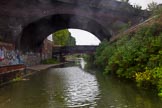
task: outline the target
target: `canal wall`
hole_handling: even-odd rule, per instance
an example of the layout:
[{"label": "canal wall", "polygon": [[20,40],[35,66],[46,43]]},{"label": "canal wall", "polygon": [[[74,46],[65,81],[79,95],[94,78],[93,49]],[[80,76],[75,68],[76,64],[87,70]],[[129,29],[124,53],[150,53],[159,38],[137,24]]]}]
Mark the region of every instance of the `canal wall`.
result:
[{"label": "canal wall", "polygon": [[31,51],[23,53],[22,51],[16,49],[14,44],[8,43],[0,42],[0,66],[15,65],[19,64],[23,64],[27,66],[31,66],[40,64],[42,60],[48,59],[52,58],[52,41],[51,43],[48,39],[44,40],[43,45],[41,47],[41,51],[37,52],[33,52]]},{"label": "canal wall", "polygon": [[5,43],[2,43],[1,41],[0,46],[0,66],[14,65],[21,64],[25,64],[26,66],[30,66],[35,65],[40,63],[41,59],[41,54],[39,53],[29,52],[23,53],[20,51],[15,49],[14,45]]},{"label": "canal wall", "polygon": [[28,76],[34,73],[35,73],[35,71],[27,69],[26,67],[31,67],[35,65],[39,65],[41,62],[43,60],[52,58],[52,42],[48,41],[49,40],[44,40],[44,41],[41,47],[41,51],[39,52],[35,52],[29,51],[31,52],[25,52],[25,53],[21,51],[16,49],[14,44],[2,42],[0,42],[0,85],[2,85],[10,82],[14,80],[15,79],[20,78],[20,79],[24,77]]},{"label": "canal wall", "polygon": [[0,67],[0,85],[3,85],[10,82],[11,81],[13,81],[13,79],[20,78],[24,76],[26,71],[25,70],[26,67],[23,65],[10,65],[6,66]]}]

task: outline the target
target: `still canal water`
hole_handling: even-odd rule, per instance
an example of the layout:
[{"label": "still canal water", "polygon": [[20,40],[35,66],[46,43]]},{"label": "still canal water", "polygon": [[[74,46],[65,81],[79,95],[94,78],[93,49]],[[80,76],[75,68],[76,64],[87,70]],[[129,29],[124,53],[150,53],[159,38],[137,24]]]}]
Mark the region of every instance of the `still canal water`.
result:
[{"label": "still canal water", "polygon": [[67,66],[69,67],[56,68],[52,68],[48,70],[38,73],[32,76],[26,81],[21,81],[16,83],[10,84],[1,88],[0,89],[0,108],[162,108],[162,101],[154,94],[150,91],[146,93],[146,90],[141,90],[137,88],[130,83],[121,81],[111,77],[105,77],[99,72],[93,72],[95,71],[87,72],[78,66]]}]

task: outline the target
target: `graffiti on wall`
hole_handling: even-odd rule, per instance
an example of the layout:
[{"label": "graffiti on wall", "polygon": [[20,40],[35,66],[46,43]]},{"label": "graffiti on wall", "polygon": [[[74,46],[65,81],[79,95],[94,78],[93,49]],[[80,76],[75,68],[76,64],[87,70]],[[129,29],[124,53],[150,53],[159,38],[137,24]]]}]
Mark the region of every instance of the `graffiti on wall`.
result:
[{"label": "graffiti on wall", "polygon": [[23,64],[27,65],[28,66],[39,64],[41,60],[40,53],[36,53],[30,52],[22,53],[21,51],[17,50],[13,49],[15,48],[10,48],[10,49],[5,47],[1,47],[0,45],[0,66],[12,65]]},{"label": "graffiti on wall", "polygon": [[10,65],[23,64],[24,62],[22,61],[24,61],[21,55],[20,51],[16,50],[8,50],[4,47],[1,47],[0,50],[0,63],[1,67],[3,65]]},{"label": "graffiti on wall", "polygon": [[47,40],[45,40],[43,44],[42,51],[40,52],[34,53],[36,52],[29,52],[23,53],[20,51],[15,49],[15,46],[13,44],[0,42],[0,66],[13,65],[21,64],[25,64],[26,66],[30,66],[40,64],[41,60],[47,59],[52,57],[52,43]]}]

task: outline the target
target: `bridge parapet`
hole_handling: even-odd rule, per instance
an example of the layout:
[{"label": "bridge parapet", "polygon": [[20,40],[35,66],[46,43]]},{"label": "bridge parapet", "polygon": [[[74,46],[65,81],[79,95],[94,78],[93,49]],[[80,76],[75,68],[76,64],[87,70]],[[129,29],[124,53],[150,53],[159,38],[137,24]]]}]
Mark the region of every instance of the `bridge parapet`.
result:
[{"label": "bridge parapet", "polygon": [[82,46],[71,46],[57,47],[53,47],[53,55],[64,55],[73,54],[78,53],[76,54],[81,53],[93,53],[97,50],[95,49],[99,46],[93,46],[95,45],[91,46],[87,46],[86,45]]}]

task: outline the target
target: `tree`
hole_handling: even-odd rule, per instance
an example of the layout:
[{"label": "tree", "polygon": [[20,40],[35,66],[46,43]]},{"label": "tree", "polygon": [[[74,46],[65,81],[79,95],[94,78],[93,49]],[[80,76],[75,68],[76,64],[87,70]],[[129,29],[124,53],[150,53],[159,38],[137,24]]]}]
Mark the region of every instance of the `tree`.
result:
[{"label": "tree", "polygon": [[148,10],[150,11],[154,11],[158,8],[158,4],[155,2],[150,2],[152,3],[148,4]]},{"label": "tree", "polygon": [[53,32],[53,37],[52,35],[54,42],[55,45],[68,46],[72,46],[76,44],[75,39],[75,38],[71,36],[71,33],[67,30],[69,29],[66,29],[58,31],[54,33]]},{"label": "tree", "polygon": [[151,11],[152,15],[158,15],[162,13],[162,9],[161,5],[157,5],[159,4],[155,2],[151,2],[153,3],[148,4],[148,10]]},{"label": "tree", "polygon": [[133,7],[138,10],[141,10],[142,8],[142,6],[135,4],[134,3]]},{"label": "tree", "polygon": [[76,41],[74,37],[72,37],[70,32],[68,33],[71,35],[69,35],[67,43],[67,46],[75,46],[76,45]]}]

